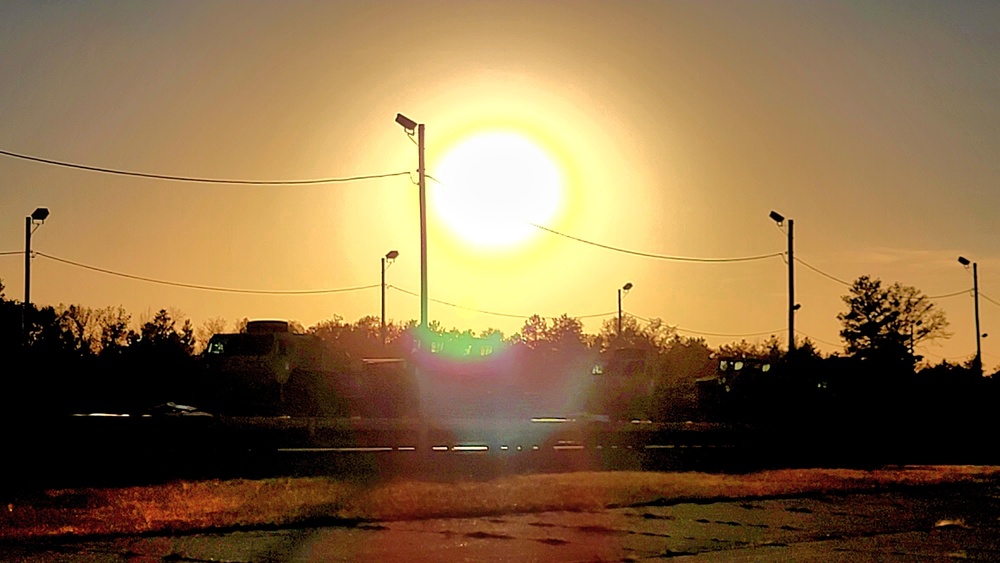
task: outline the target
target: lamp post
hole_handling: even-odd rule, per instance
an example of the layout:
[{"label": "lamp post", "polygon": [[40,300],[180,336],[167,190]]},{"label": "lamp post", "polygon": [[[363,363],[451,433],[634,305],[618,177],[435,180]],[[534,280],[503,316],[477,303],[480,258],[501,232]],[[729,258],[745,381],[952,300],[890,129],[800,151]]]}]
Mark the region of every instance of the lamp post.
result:
[{"label": "lamp post", "polygon": [[385,255],[381,260],[381,327],[380,332],[382,345],[386,345],[386,277],[387,261],[389,265],[398,257],[398,251],[392,250]]},{"label": "lamp post", "polygon": [[27,311],[30,306],[30,281],[31,259],[31,237],[33,233],[44,221],[49,215],[49,210],[43,207],[39,207],[34,210],[31,215],[25,218],[25,264],[24,271],[25,275],[24,290],[24,301],[22,305],[22,331],[25,337],[25,343],[27,343]]},{"label": "lamp post", "polygon": [[428,323],[427,257],[425,188],[426,184],[425,177],[425,124],[419,124],[398,112],[395,120],[411,137],[416,131],[418,150],[418,175],[419,197],[420,235],[421,303],[420,327],[426,330]]},{"label": "lamp post", "polygon": [[[794,222],[791,218],[787,220],[788,288],[788,308],[789,352],[793,351],[796,347],[794,323],[795,317],[795,311],[800,307],[795,303],[794,288],[794,249],[793,234]],[[785,220],[784,216],[777,212],[772,210],[768,216],[780,227],[784,224]]]},{"label": "lamp post", "polygon": [[[976,340],[976,352],[974,369],[982,375],[981,340],[979,313],[978,286],[978,280],[977,263],[971,262],[973,274],[974,286],[974,302],[975,318]],[[967,268],[970,264],[970,260],[962,256],[958,256],[958,262]]]},{"label": "lamp post", "polygon": [[628,291],[632,289],[633,285],[631,282],[627,282],[622,288],[618,289],[618,311],[617,334],[619,338],[621,338],[623,329],[622,324],[622,299],[624,295],[628,293]]}]

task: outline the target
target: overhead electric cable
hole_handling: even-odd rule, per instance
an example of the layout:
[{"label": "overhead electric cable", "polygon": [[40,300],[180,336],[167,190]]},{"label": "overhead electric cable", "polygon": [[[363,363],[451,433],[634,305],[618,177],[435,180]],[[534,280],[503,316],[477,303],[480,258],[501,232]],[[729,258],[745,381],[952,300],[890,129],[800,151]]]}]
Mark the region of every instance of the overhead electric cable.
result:
[{"label": "overhead electric cable", "polygon": [[[674,256],[636,251],[600,243],[574,236],[525,220],[524,223],[543,231],[585,244],[613,251],[642,257],[672,261],[707,263],[727,263],[753,261],[780,256],[784,253],[778,252],[769,254],[743,257],[725,258],[703,258]],[[443,186],[448,186],[445,183],[430,175],[424,175],[429,179]]]},{"label": "overhead electric cable", "polygon": [[783,252],[777,252],[768,254],[742,257],[722,258],[709,258],[687,257],[664,255],[631,250],[600,243],[574,236],[540,225],[534,223],[528,222],[529,225],[544,231],[579,242],[604,249],[627,254],[649,258],[672,261],[707,263],[724,263],[743,262],[759,260],[782,256]]},{"label": "overhead electric cable", "polygon": [[1000,302],[998,302],[995,300],[987,296],[981,292],[979,292],[978,295],[988,301],[995,305],[1000,306]]},{"label": "overhead electric cable", "polygon": [[[496,316],[521,319],[528,319],[533,315],[524,315],[496,312],[478,309],[449,302],[429,297],[429,301],[448,306],[465,310]],[[609,316],[615,314],[615,312],[603,313],[571,317],[577,319],[583,319]],[[419,297],[419,294],[393,285],[387,285],[387,287],[411,296]],[[557,317],[543,317],[546,318],[559,318]]]},{"label": "overhead electric cable", "polygon": [[[729,333],[720,333],[704,332],[687,329],[681,327],[667,324],[667,326],[679,332],[689,333],[704,336],[733,337],[743,337],[756,336],[771,335],[776,333],[783,329],[754,333],[745,333],[741,334]],[[627,314],[643,321],[648,324],[652,323],[652,319],[624,311]]]},{"label": "overhead electric cable", "polygon": [[20,251],[8,251],[0,252],[0,256],[17,255],[23,255],[24,251],[22,250]]},{"label": "overhead electric cable", "polygon": [[850,287],[852,284],[825,272],[815,267],[796,256],[794,259],[797,263],[798,262],[817,273],[831,280],[846,286]]},{"label": "overhead electric cable", "polygon": [[819,339],[815,337],[805,333],[799,330],[795,330],[796,334],[817,342],[838,348],[842,347],[842,344],[835,343]]},{"label": "overhead electric cable", "polygon": [[967,289],[947,294],[938,295],[932,296],[928,296],[928,299],[940,299],[947,298],[969,293],[973,291],[973,288],[969,288]]},{"label": "overhead electric cable", "polygon": [[[926,356],[931,356],[938,359],[947,361],[964,359],[969,357],[969,355],[953,356],[946,357],[941,355],[926,351],[927,350],[921,350],[921,353]],[[915,347],[922,347],[918,343]]]},{"label": "overhead electric cable", "polygon": [[335,183],[341,183],[408,175],[410,171],[379,174],[311,179],[289,180],[253,180],[206,178],[189,176],[169,175],[123,170],[68,162],[17,153],[0,149],[0,154],[13,158],[56,166],[122,176],[196,183],[243,185],[282,186],[283,185],[309,185]]},{"label": "overhead electric cable", "polygon": [[88,265],[39,252],[35,252],[36,255],[58,262],[97,272],[129,279],[169,286],[217,292],[245,294],[280,295],[312,295],[348,292],[377,288],[381,286],[380,284],[342,288],[311,290],[263,290],[227,288],[168,281],[128,274]]},{"label": "overhead electric cable", "polygon": [[698,331],[683,328],[679,326],[675,326],[674,329],[681,332],[703,336],[728,337],[741,337],[764,336],[768,336],[777,334],[785,330],[784,328],[768,331],[752,333],[718,333]]}]

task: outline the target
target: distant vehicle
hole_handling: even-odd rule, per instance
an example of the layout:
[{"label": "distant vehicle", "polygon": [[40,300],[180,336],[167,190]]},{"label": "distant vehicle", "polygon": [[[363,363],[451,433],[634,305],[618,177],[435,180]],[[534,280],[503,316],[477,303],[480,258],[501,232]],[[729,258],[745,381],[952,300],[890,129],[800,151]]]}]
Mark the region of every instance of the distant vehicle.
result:
[{"label": "distant vehicle", "polygon": [[598,415],[614,420],[643,421],[659,418],[654,398],[657,384],[656,378],[647,365],[647,351],[636,348],[623,348],[614,351],[605,363],[595,365],[591,372],[593,377],[589,392],[587,409],[591,414]]},{"label": "distant vehicle", "polygon": [[272,415],[350,417],[388,417],[405,416],[414,410],[415,394],[403,361],[398,359],[363,360],[355,363],[343,353],[338,353],[316,335],[292,333],[288,322],[279,320],[255,320],[248,323],[245,333],[213,335],[203,355],[204,374],[209,391],[208,410],[231,415]]},{"label": "distant vehicle", "polygon": [[770,361],[762,359],[731,356],[717,357],[716,373],[696,380],[699,407],[708,418],[743,418],[752,414],[751,410],[763,408],[767,402],[760,399],[769,399],[768,394],[773,385]]}]

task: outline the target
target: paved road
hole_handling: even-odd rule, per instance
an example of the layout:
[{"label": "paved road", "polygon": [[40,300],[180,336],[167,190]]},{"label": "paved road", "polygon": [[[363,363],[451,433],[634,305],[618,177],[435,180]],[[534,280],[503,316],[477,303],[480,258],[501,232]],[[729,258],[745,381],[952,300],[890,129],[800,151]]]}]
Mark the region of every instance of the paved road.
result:
[{"label": "paved road", "polygon": [[226,562],[315,561],[660,561],[664,558],[705,561],[942,561],[961,560],[1000,561],[1000,482],[891,490],[877,493],[829,494],[805,497],[611,509],[592,513],[553,512],[474,518],[438,519],[302,529],[261,530],[179,536],[126,537],[83,541],[52,541],[0,545],[0,559],[29,562],[154,561]]}]

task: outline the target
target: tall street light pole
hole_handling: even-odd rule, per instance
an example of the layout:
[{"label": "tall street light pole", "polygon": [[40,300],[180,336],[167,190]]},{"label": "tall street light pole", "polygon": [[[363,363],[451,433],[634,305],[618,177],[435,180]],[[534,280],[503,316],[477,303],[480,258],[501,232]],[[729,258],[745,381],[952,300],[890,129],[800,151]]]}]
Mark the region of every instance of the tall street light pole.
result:
[{"label": "tall street light pole", "polygon": [[31,237],[33,233],[44,221],[49,215],[49,210],[43,207],[39,207],[34,210],[30,216],[26,216],[25,221],[25,261],[24,272],[25,276],[24,289],[24,301],[22,307],[22,331],[25,336],[25,342],[27,342],[27,311],[30,306],[31,245]]},{"label": "tall street light pole", "polygon": [[[788,344],[790,353],[796,348],[795,331],[794,327],[795,315],[795,311],[800,307],[795,303],[794,270],[794,222],[791,218],[787,220],[788,290],[788,325],[789,329]],[[783,225],[786,218],[779,213],[772,210],[768,216],[776,222],[779,227]]]},{"label": "tall street light pole", "polygon": [[627,282],[622,288],[618,289],[618,311],[617,334],[619,338],[621,338],[623,329],[622,322],[622,301],[623,295],[628,293],[628,291],[632,289],[633,285],[631,282]]},{"label": "tall street light pole", "polygon": [[[977,263],[971,262],[972,267],[974,284],[975,330],[976,328],[976,352],[974,369],[982,376],[981,340],[981,333],[979,315],[978,282]],[[963,266],[968,267],[971,261],[961,256],[957,259]]]},{"label": "tall street light pole", "polygon": [[386,345],[386,278],[387,260],[390,265],[398,256],[398,251],[392,250],[385,255],[381,260],[381,328],[380,332],[382,345]]},{"label": "tall street light pole", "polygon": [[426,329],[428,324],[427,255],[426,215],[425,190],[426,185],[425,162],[425,124],[419,124],[398,112],[395,121],[400,125],[412,136],[416,131],[418,150],[418,174],[419,196],[420,232],[421,304],[421,311],[420,328]]}]

